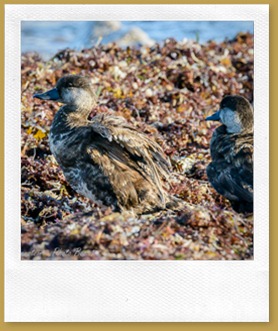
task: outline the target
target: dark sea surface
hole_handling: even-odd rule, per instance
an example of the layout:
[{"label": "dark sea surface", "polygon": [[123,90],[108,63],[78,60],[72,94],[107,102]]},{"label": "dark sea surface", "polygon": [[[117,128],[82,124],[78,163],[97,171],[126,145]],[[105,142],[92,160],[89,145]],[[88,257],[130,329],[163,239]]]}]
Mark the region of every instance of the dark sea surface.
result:
[{"label": "dark sea surface", "polygon": [[135,28],[144,31],[143,35],[136,41],[136,37],[132,39],[127,39],[127,43],[133,44],[147,44],[151,40],[155,42],[161,42],[166,39],[172,37],[179,41],[186,39],[192,39],[203,43],[209,40],[221,41],[227,38],[232,40],[238,32],[249,32],[253,33],[253,21],[134,21],[112,22],[78,21],[23,21],[21,27],[21,52],[35,51],[42,55],[46,60],[59,51],[66,48],[79,49],[91,47],[99,43],[105,44],[111,42],[121,40],[123,36],[127,34]]}]

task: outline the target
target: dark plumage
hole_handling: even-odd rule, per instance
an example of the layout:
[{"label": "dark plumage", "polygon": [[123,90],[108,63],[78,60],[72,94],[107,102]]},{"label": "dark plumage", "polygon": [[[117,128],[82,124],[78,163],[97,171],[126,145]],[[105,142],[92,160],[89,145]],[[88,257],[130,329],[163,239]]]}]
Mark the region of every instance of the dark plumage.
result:
[{"label": "dark plumage", "polygon": [[168,178],[169,172],[169,164],[160,146],[128,124],[123,118],[101,114],[97,115],[89,122],[88,117],[92,110],[96,105],[97,100],[90,79],[81,76],[69,75],[60,79],[55,88],[45,93],[33,95],[34,97],[45,100],[54,100],[65,103],[56,114],[50,130],[50,149],[61,167],[68,182],[77,192],[95,202],[109,206],[114,206],[114,210],[131,210],[138,214],[149,213],[173,207],[179,208],[181,202],[177,198],[169,196],[163,187],[163,180]]},{"label": "dark plumage", "polygon": [[212,161],[207,168],[207,175],[210,182],[217,192],[229,199],[235,211],[240,212],[253,212],[253,109],[248,100],[240,96],[226,96],[222,101],[220,105],[220,110],[211,116],[206,118],[206,120],[213,120],[220,121],[223,125],[219,126],[214,132],[211,140],[210,147]]}]

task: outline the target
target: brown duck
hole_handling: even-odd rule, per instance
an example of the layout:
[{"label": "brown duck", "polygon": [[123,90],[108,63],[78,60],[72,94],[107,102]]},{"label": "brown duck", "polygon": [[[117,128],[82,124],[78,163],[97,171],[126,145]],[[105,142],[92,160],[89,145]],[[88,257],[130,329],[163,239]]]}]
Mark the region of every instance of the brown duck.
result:
[{"label": "brown duck", "polygon": [[163,181],[168,179],[169,173],[169,164],[160,146],[128,124],[123,118],[104,114],[96,115],[91,121],[87,119],[97,103],[97,99],[93,87],[89,78],[75,75],[61,77],[54,89],[41,94],[35,94],[34,97],[44,100],[52,100],[65,103],[56,114],[51,127],[49,139],[51,151],[62,169],[69,184],[80,194],[101,205],[113,206],[115,211],[131,210],[137,214],[150,213],[169,208],[180,208],[181,202],[178,198],[172,197],[164,190]]},{"label": "brown duck", "polygon": [[216,191],[228,199],[231,203],[234,210],[238,212],[245,212],[249,213],[253,212],[253,109],[248,100],[241,96],[236,95],[234,96],[227,96],[221,101],[220,110],[211,116],[207,117],[206,120],[220,121],[223,124],[215,130],[212,137],[210,145],[210,149],[212,161],[207,168],[207,175],[210,182]]}]

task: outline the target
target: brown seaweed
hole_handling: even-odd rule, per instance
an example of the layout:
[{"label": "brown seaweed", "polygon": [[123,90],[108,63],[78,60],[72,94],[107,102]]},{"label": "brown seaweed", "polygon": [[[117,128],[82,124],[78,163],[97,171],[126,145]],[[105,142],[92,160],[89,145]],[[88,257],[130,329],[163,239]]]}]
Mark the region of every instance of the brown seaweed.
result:
[{"label": "brown seaweed", "polygon": [[[37,53],[22,54],[22,107],[21,111],[22,125],[21,153],[22,167],[22,202],[21,207],[22,221],[22,259],[76,259],[177,260],[236,260],[253,258],[253,217],[234,212],[229,202],[215,191],[207,181],[206,168],[210,161],[209,144],[215,125],[203,121],[206,116],[216,110],[223,96],[229,94],[240,94],[253,101],[253,34],[238,34],[235,39],[218,43],[211,41],[201,45],[194,41],[180,42],[168,38],[162,45],[139,48],[121,48],[114,44],[102,45],[80,51],[65,49],[48,61],[43,61]],[[100,208],[73,191],[66,181],[49,149],[48,134],[52,120],[59,106],[53,103],[38,102],[32,98],[33,93],[52,88],[60,77],[67,74],[81,74],[92,78],[99,96],[98,112],[109,112],[124,118],[158,142],[170,159],[174,170],[170,192],[197,206],[190,214],[167,212],[144,216],[139,219],[131,215],[113,213],[111,208]]]}]

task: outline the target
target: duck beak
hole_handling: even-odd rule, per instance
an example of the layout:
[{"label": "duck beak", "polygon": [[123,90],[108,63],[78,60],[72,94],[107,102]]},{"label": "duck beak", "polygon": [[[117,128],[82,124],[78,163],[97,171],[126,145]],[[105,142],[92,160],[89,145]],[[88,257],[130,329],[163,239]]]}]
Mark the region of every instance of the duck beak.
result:
[{"label": "duck beak", "polygon": [[55,87],[54,89],[48,91],[44,93],[39,94],[35,94],[34,93],[33,98],[37,98],[43,100],[59,100],[60,98],[58,91]]},{"label": "duck beak", "polygon": [[206,121],[212,120],[213,121],[220,121],[220,110],[218,111],[212,115],[206,118]]}]

